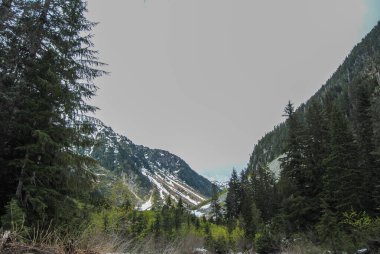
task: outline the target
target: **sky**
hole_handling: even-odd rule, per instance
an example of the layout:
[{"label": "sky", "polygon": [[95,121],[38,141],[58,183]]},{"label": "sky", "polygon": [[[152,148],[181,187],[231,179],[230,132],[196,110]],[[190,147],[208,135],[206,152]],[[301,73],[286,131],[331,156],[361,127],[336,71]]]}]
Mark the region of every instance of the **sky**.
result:
[{"label": "sky", "polygon": [[228,177],[233,166],[239,169],[246,166],[255,145],[262,136],[283,120],[281,112],[289,99],[297,106],[309,99],[329,78],[356,44],[367,34],[380,18],[380,0],[321,0],[317,1],[301,0],[156,0],[88,0],[88,18],[99,23],[93,31],[95,47],[99,52],[100,60],[108,64],[104,69],[111,73],[94,81],[100,89],[90,103],[100,108],[96,116],[119,133],[125,135],[137,144],[167,150],[181,157],[196,171],[211,178],[220,179]]}]

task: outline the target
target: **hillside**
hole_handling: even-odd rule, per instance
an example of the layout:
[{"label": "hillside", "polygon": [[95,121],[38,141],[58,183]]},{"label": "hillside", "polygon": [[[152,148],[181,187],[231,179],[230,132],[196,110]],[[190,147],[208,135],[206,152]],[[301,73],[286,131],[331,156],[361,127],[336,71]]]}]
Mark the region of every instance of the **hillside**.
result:
[{"label": "hillside", "polygon": [[[352,95],[351,93],[360,82],[359,81],[367,77],[376,77],[379,81],[380,45],[380,24],[378,23],[364,39],[352,49],[350,53],[332,76],[310,99],[299,107],[295,112],[303,119],[307,108],[314,102],[324,105],[328,103],[336,103],[341,110],[351,119],[353,114]],[[248,171],[256,170],[259,165],[265,165],[277,158],[283,153],[287,134],[287,127],[284,122],[278,125],[271,131],[265,134],[254,147],[253,151],[250,158],[248,166]]]},{"label": "hillside", "polygon": [[112,172],[113,178],[121,178],[131,191],[140,205],[140,209],[147,209],[151,207],[153,194],[157,191],[160,201],[164,201],[169,194],[176,202],[181,198],[188,206],[197,205],[211,195],[211,182],[191,169],[187,163],[177,156],[166,151],[158,149],[153,149],[140,145],[136,145],[126,137],[116,133],[109,127],[98,121],[94,137],[97,142],[96,145],[86,150],[85,153],[98,161],[103,168]]},{"label": "hillside", "polygon": [[[213,183],[197,173],[181,158],[167,151],[139,145],[93,117],[99,105],[90,104],[98,89],[97,79],[108,73],[100,60],[93,36],[96,23],[87,18],[87,3],[96,1],[4,0],[0,5],[0,253],[88,253],[98,254],[105,253],[213,253],[217,254],[238,253],[380,253],[380,23],[359,43],[328,81],[306,102],[297,109],[289,101],[282,114],[288,118],[263,137],[255,147],[247,170],[239,172],[233,169],[229,183]],[[131,124],[135,118],[122,110],[127,108],[151,123],[155,131],[176,129],[186,127],[190,129],[193,137],[217,137],[204,142],[215,148],[229,149],[220,163],[240,150],[235,143],[226,142],[225,136],[238,139],[237,132],[221,132],[219,119],[233,123],[225,128],[234,131],[235,123],[243,124],[235,116],[245,117],[250,104],[236,110],[226,103],[250,102],[256,99],[249,92],[247,101],[236,95],[244,94],[236,85],[246,83],[231,72],[218,71],[221,66],[240,72],[246,68],[247,73],[268,78],[274,68],[305,54],[298,46],[292,53],[289,46],[298,45],[286,39],[295,39],[309,49],[310,44],[325,43],[333,48],[332,37],[347,39],[337,32],[355,27],[343,20],[342,9],[347,14],[345,4],[336,5],[334,20],[318,16],[309,23],[303,17],[319,9],[298,3],[286,11],[280,5],[277,14],[272,7],[265,13],[262,4],[256,8],[263,16],[257,15],[247,8],[241,13],[230,1],[223,12],[219,5],[206,10],[195,3],[196,10],[187,5],[181,7],[185,12],[174,12],[174,5],[152,6],[147,1],[127,8],[117,8],[112,4],[102,5],[101,14],[107,13],[103,6],[110,7],[110,29],[103,27],[100,31],[117,31],[117,36],[105,33],[105,39],[114,43],[110,48],[121,61],[111,57],[109,67],[118,65],[120,69],[109,69],[109,74],[121,69],[119,82],[105,81],[112,91],[104,102],[109,106],[118,99],[121,104],[110,109],[116,121],[123,117]],[[226,47],[225,36],[238,42],[236,49],[248,60],[258,60],[258,65],[250,61],[240,62]],[[319,36],[311,25],[316,22],[323,29],[338,21],[329,37]],[[307,79],[308,72],[290,64],[285,72],[292,73],[291,80],[299,79],[301,73]],[[188,149],[210,161],[212,148],[200,152],[198,143]],[[226,14],[239,14],[239,26],[224,22]],[[256,31],[255,23],[265,34],[248,41],[247,31]],[[292,35],[288,29],[296,25],[293,21],[301,24],[302,29]],[[317,36],[306,43],[299,39],[309,38],[305,29]],[[291,25],[277,26],[290,16]],[[134,34],[129,27],[115,28],[129,23],[138,33]],[[130,12],[125,15],[115,15],[115,9]],[[320,5],[320,10],[329,11],[332,5]],[[265,111],[260,108],[260,115],[252,116],[256,120],[264,116]],[[251,86],[265,99],[265,91]],[[194,117],[201,109],[207,118]],[[264,55],[250,55],[251,49],[257,50]],[[202,81],[207,81],[207,88],[197,79],[198,70]],[[172,143],[179,140],[174,134],[167,142]],[[209,18],[204,22],[193,22],[203,16]],[[174,38],[184,38],[190,47],[179,41]],[[284,79],[284,89],[293,89]],[[207,29],[199,34],[199,23]],[[175,55],[167,50],[175,44]],[[249,83],[260,84],[247,75]],[[141,30],[135,25],[147,21]],[[205,125],[205,118],[217,126]],[[145,15],[129,15],[139,10]],[[195,35],[187,24],[195,25]],[[268,17],[272,19],[270,26],[265,26]],[[184,48],[191,58],[181,54]],[[159,69],[166,62],[170,68]],[[277,79],[285,77],[275,71]],[[255,17],[254,23],[244,17]],[[148,111],[160,119],[149,117]],[[228,111],[219,108],[222,102]],[[242,21],[248,26],[241,30]],[[147,62],[154,70],[145,68]],[[268,52],[277,59],[269,59]],[[215,43],[207,40],[210,35]],[[301,19],[293,15],[301,13]]]}]

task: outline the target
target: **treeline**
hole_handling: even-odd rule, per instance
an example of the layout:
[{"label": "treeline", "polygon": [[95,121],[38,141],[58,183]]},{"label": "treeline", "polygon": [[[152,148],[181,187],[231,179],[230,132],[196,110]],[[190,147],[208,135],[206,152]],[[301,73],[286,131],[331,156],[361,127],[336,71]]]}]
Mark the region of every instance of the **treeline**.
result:
[{"label": "treeline", "polygon": [[[379,22],[366,36],[361,42],[357,44],[336,71],[322,87],[305,103],[300,105],[297,112],[303,120],[305,110],[310,106],[311,101],[324,101],[325,96],[329,94],[330,99],[334,101],[339,109],[345,114],[351,116],[353,108],[351,102],[351,94],[352,85],[355,80],[367,77],[368,74],[373,75],[378,72],[380,61],[380,26]],[[272,130],[263,136],[255,146],[249,161],[248,170],[253,170],[258,169],[259,165],[268,163],[280,156],[284,151],[286,144],[287,126],[285,123],[281,123]]]},{"label": "treeline", "polygon": [[47,228],[56,226],[64,231],[72,229],[72,225],[77,225],[86,220],[91,203],[91,194],[95,176],[88,169],[95,161],[77,153],[77,149],[92,144],[91,134],[94,129],[92,123],[81,116],[96,110],[86,102],[95,94],[96,90],[93,80],[105,72],[99,69],[102,65],[97,58],[97,53],[92,47],[90,31],[95,24],[85,19],[86,3],[81,0],[66,1],[62,0],[3,0],[0,4],[0,207],[1,227],[15,229],[15,225],[22,225],[24,229],[35,227]]},{"label": "treeline", "polygon": [[[218,188],[214,186],[214,194],[210,205],[212,208],[211,216],[205,215],[200,217],[195,215],[191,209],[183,203],[182,199],[176,201],[168,195],[163,203],[156,189],[151,197],[152,207],[148,210],[142,211],[136,210],[134,206],[130,203],[131,198],[126,186],[120,182],[111,187],[111,192],[97,207],[96,211],[91,214],[91,219],[83,233],[85,243],[87,238],[92,238],[100,236],[101,239],[106,239],[110,236],[120,241],[120,246],[114,244],[108,251],[118,251],[136,253],[155,253],[167,251],[170,253],[192,253],[197,248],[205,248],[212,253],[226,253],[231,250],[236,250],[240,249],[245,240],[243,227],[237,227],[229,232],[227,228],[224,224],[223,210],[223,206],[218,200]],[[91,242],[91,245],[99,244]],[[167,250],[172,247],[170,251]]]},{"label": "treeline", "polygon": [[[380,144],[379,140],[380,126],[379,88],[380,76],[379,72],[380,56],[380,26],[378,23],[367,36],[354,48],[341,66],[312,98],[295,110],[292,105],[288,105],[285,113],[288,117],[287,121],[277,126],[262,138],[255,147],[243,177],[257,187],[249,187],[255,207],[259,209],[264,224],[281,225],[280,229],[273,230],[293,239],[298,237],[289,237],[298,233],[309,234],[306,238],[317,244],[325,243],[331,249],[338,248],[339,244],[365,246],[363,232],[360,237],[362,242],[348,237],[368,230],[363,224],[361,230],[345,225],[347,215],[351,219],[356,218],[356,226],[363,222],[375,221],[379,213],[379,167]],[[279,179],[272,177],[267,167],[269,163],[276,159],[281,161],[282,172]],[[261,182],[263,171],[270,180]],[[262,189],[268,189],[267,193],[263,194]],[[326,234],[321,233],[324,229]]]},{"label": "treeline", "polygon": [[305,234],[309,240],[316,244],[323,245],[334,252],[341,251],[351,251],[358,247],[368,246],[367,240],[379,238],[380,191],[380,178],[379,101],[380,82],[375,75],[352,81],[352,87],[349,96],[350,115],[346,114],[336,102],[331,98],[332,94],[326,93],[323,100],[313,100],[302,111],[296,111],[290,102],[285,108],[287,135],[281,166],[282,170],[278,180],[265,164],[259,164],[256,169],[246,170],[239,179],[234,171],[229,184],[229,190],[226,202],[226,217],[228,225],[232,225],[241,217],[245,225],[246,236],[252,239],[255,234],[263,230],[259,225],[265,225],[265,231],[272,236],[268,249],[280,248],[282,239],[294,240],[296,234]]}]

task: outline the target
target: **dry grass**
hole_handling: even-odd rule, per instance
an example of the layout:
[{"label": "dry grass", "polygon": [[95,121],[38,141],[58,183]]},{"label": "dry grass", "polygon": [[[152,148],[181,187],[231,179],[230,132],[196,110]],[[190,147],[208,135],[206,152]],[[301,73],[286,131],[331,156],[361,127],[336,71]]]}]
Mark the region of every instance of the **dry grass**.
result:
[{"label": "dry grass", "polygon": [[82,240],[81,245],[85,249],[91,249],[100,253],[120,253],[137,254],[141,253],[150,254],[154,254],[158,253],[163,254],[188,254],[193,253],[194,249],[197,248],[202,247],[204,243],[202,238],[193,234],[188,234],[185,236],[180,237],[171,241],[164,239],[158,239],[152,236],[149,236],[143,239],[135,240],[128,239],[115,235],[111,234],[97,233],[99,234],[94,234]]},{"label": "dry grass", "polygon": [[[67,237],[63,238],[54,232],[35,229],[31,231],[30,235],[22,236],[16,232],[12,232],[4,245],[4,249],[0,251],[1,254],[23,254],[27,253],[40,254],[90,254],[113,253],[120,253],[137,254],[141,253],[150,254],[188,254],[193,253],[194,249],[203,247],[204,243],[202,238],[194,234],[190,234],[184,235],[173,240],[162,239],[158,239],[152,236],[137,240],[133,240],[124,238],[115,234],[105,233],[92,233],[79,238],[74,241]],[[2,235],[0,232],[0,239]]]},{"label": "dry grass", "polygon": [[[86,249],[80,249],[76,247],[73,241],[68,241],[58,237],[56,233],[52,232],[33,229],[30,234],[24,235],[19,234],[19,232],[11,232],[2,245],[0,251],[1,254],[32,254],[30,253],[37,254],[99,254],[101,253],[92,250]],[[0,232],[0,239],[5,235]]]},{"label": "dry grass", "polygon": [[325,251],[319,247],[309,242],[303,242],[295,244],[283,250],[282,251],[281,253],[286,254],[318,254],[325,253]]}]

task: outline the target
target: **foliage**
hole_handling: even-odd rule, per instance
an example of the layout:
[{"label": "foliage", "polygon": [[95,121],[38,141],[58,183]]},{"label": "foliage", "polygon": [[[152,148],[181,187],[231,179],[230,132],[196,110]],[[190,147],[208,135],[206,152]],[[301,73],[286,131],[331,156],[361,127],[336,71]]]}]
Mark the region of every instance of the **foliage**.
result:
[{"label": "foliage", "polygon": [[92,48],[90,31],[95,24],[85,19],[86,3],[80,0],[70,1],[53,0],[37,1],[3,1],[1,8],[7,14],[1,17],[0,44],[1,67],[0,82],[1,99],[0,128],[1,133],[0,158],[1,177],[0,184],[0,214],[7,213],[3,209],[8,202],[16,198],[20,207],[25,213],[25,224],[30,226],[39,223],[47,227],[52,221],[55,226],[66,225],[67,229],[83,220],[88,212],[86,204],[90,203],[88,193],[92,188],[93,176],[89,168],[95,161],[77,153],[77,149],[91,144],[92,122],[84,115],[97,109],[86,102],[94,95],[97,89],[93,82],[95,78],[105,73],[99,69],[103,65],[98,61],[96,52]]},{"label": "foliage", "polygon": [[27,229],[25,226],[26,215],[25,213],[20,206],[18,201],[15,199],[13,199],[6,205],[5,210],[6,208],[6,212],[1,218],[2,224],[4,229],[12,230],[14,232],[18,232],[22,234],[23,234],[27,233],[22,231],[27,231]]},{"label": "foliage", "polygon": [[218,197],[218,189],[216,185],[214,184],[212,184],[212,196],[210,205],[211,209],[211,219],[217,224],[221,224],[222,222],[222,208],[219,202]]},{"label": "foliage", "polygon": [[[323,246],[335,253],[342,251],[353,251],[358,248],[366,247],[369,238],[377,238],[379,233],[374,233],[378,227],[376,223],[380,210],[380,177],[379,170],[380,157],[379,149],[380,139],[379,96],[380,76],[378,67],[380,62],[380,23],[353,50],[344,62],[322,88],[308,101],[296,109],[290,101],[285,108],[286,121],[264,136],[255,147],[248,166],[238,182],[240,186],[236,187],[236,176],[232,175],[230,182],[230,197],[227,203],[227,224],[231,232],[237,221],[232,219],[236,213],[234,209],[238,207],[238,214],[249,219],[254,218],[245,207],[254,205],[259,210],[262,221],[251,224],[257,227],[243,225],[247,238],[254,232],[258,242],[266,245],[269,239],[264,225],[277,229],[277,235],[285,234],[290,241],[294,240],[297,234],[307,234],[306,242]],[[276,158],[280,158],[282,170],[279,179],[275,179],[268,170],[268,164]],[[240,188],[240,199],[246,199],[252,202],[241,202],[240,207],[233,203],[235,190]]]},{"label": "foliage", "polygon": [[254,238],[255,248],[258,253],[263,254],[268,253],[272,253],[277,250],[279,249],[279,244],[276,240],[273,235],[268,228],[265,228],[262,232],[258,233],[256,233]]}]

